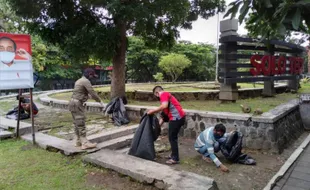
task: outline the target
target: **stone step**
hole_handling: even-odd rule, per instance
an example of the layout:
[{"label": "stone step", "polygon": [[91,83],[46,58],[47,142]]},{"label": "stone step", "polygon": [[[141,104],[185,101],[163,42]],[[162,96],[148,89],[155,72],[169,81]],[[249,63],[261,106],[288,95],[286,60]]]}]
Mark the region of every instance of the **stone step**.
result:
[{"label": "stone step", "polygon": [[[120,149],[130,144],[133,138],[134,134],[132,134],[114,139],[102,142],[98,144],[96,148],[88,150],[81,150],[80,148],[76,147],[74,141],[70,141],[56,137],[38,132],[35,135],[36,143],[41,147],[44,149],[53,151],[54,150],[59,151],[65,155],[69,156],[72,155],[85,152],[92,153],[100,150],[104,148],[109,149]],[[26,134],[28,135],[23,135],[22,138],[23,139],[27,141],[32,142],[32,134]]]},{"label": "stone step", "polygon": [[107,131],[103,131],[97,134],[91,135],[87,137],[89,140],[90,141],[94,143],[94,142],[99,143],[113,139],[119,138],[120,137],[129,135],[134,133],[138,127],[140,125],[131,125],[133,126],[124,127],[120,127],[116,129],[114,129]]},{"label": "stone step", "polygon": [[122,149],[116,150],[116,152],[124,154],[128,154],[128,153],[130,149],[130,147],[127,147]]},{"label": "stone step", "polygon": [[[16,132],[17,124],[17,121],[16,120],[8,119],[4,117],[0,117],[0,128],[2,128],[8,130],[13,130],[15,135]],[[20,121],[20,125],[19,134],[22,135],[29,133],[31,133],[31,124]]]},{"label": "stone step", "polygon": [[210,178],[189,172],[183,171],[178,171],[172,167],[154,162],[142,159],[107,149],[103,149],[95,153],[87,155],[83,157],[83,161],[89,163],[109,169],[111,169],[124,175],[129,176],[143,183],[154,184],[158,189],[181,190],[213,190],[218,189],[216,184],[214,180]]},{"label": "stone step", "polygon": [[9,138],[13,137],[13,133],[8,131],[0,131],[0,140]]},{"label": "stone step", "polygon": [[[37,145],[38,145],[44,149],[49,150],[55,150],[59,151],[65,155],[69,156],[72,155],[79,153],[86,152],[82,150],[74,146],[74,145],[73,141],[69,141],[64,139],[59,138],[49,135],[38,132],[36,133],[35,134],[35,138]],[[32,134],[25,134],[27,135],[23,135],[22,138],[23,139],[27,141],[32,142]]]},{"label": "stone step", "polygon": [[132,140],[134,136],[134,134],[129,134],[131,135],[128,135],[117,138],[102,142],[97,144],[97,148],[95,149],[89,150],[88,153],[90,153],[98,151],[102,149],[106,149],[115,150],[121,149],[131,144]]}]

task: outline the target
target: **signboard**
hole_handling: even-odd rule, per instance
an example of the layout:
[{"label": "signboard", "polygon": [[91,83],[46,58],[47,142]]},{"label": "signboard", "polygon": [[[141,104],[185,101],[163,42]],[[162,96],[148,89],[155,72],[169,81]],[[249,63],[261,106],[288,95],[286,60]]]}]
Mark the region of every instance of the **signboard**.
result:
[{"label": "signboard", "polygon": [[4,33],[0,33],[0,90],[19,89],[28,89],[34,87],[33,74],[32,58],[31,45],[31,39],[29,35],[12,34]]},{"label": "signboard", "polygon": [[268,76],[285,74],[286,70],[287,62],[289,62],[289,74],[294,75],[298,75],[302,73],[303,71],[303,64],[304,60],[302,58],[298,57],[290,57],[288,58],[284,56],[281,56],[277,58],[274,56],[267,55],[263,56],[257,55],[255,55],[251,57],[250,61],[254,68],[250,69],[251,74],[254,76],[261,75]]}]

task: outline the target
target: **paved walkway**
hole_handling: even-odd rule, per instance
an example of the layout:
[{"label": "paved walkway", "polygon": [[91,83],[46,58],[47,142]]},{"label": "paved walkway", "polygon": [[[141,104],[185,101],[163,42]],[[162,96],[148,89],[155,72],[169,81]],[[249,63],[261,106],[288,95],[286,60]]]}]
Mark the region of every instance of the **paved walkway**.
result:
[{"label": "paved walkway", "polygon": [[286,173],[281,180],[277,182],[275,187],[271,190],[310,190],[310,145],[308,145],[304,150],[303,152],[296,161]]}]

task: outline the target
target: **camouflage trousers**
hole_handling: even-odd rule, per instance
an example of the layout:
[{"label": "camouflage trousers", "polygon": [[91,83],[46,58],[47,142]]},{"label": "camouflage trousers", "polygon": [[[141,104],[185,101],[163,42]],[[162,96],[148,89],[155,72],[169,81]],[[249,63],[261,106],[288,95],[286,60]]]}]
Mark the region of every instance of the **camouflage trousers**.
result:
[{"label": "camouflage trousers", "polygon": [[71,100],[68,107],[70,112],[71,112],[73,120],[74,127],[75,129],[75,133],[77,137],[78,138],[82,137],[86,137],[86,131],[85,120],[86,118],[83,104],[81,101],[73,99],[71,99]]}]

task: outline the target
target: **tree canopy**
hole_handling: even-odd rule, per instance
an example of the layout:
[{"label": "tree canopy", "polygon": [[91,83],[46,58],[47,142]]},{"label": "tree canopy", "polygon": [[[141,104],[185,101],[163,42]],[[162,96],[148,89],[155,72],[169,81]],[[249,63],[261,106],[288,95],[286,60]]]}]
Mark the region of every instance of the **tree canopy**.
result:
[{"label": "tree canopy", "polygon": [[235,17],[238,12],[240,13],[239,18],[239,22],[241,23],[245,20],[247,15],[249,15],[246,25],[252,36],[258,36],[264,39],[267,38],[269,39],[274,38],[284,38],[286,34],[292,31],[296,31],[305,33],[309,35],[310,27],[310,0],[291,0],[287,1],[279,0],[236,0],[230,4],[231,8],[230,8],[225,16]]},{"label": "tree canopy", "polygon": [[159,67],[167,74],[170,76],[172,81],[175,82],[183,72],[185,68],[188,68],[192,63],[185,55],[181,54],[178,54],[172,53],[168,55],[162,57],[159,63]]},{"label": "tree canopy", "polygon": [[112,97],[125,95],[125,61],[127,45],[127,35],[134,35],[140,36],[146,41],[147,45],[159,47],[171,47],[179,35],[179,29],[182,28],[190,29],[193,21],[197,20],[199,16],[206,19],[214,15],[217,11],[224,12],[225,0],[216,0],[212,1],[206,0],[145,0],[141,1],[131,0],[64,0],[60,1],[50,0],[7,0],[12,6],[14,11],[25,20],[27,20],[27,26],[30,30],[39,34],[42,38],[60,46],[67,51],[72,58],[82,60],[88,60],[89,56],[94,56],[101,59],[112,60],[113,62],[112,87],[111,91]]},{"label": "tree canopy", "polygon": [[[207,80],[213,80],[215,76],[215,48],[213,45],[201,43],[195,44],[185,41],[181,41],[177,43],[169,50],[161,50],[157,48],[152,48],[148,47],[143,39],[139,37],[129,37],[129,42],[127,54],[127,59],[126,63],[127,67],[127,78],[139,82],[147,82],[157,80],[154,76],[155,75],[162,72],[161,68],[158,65],[161,57],[170,53],[173,53],[185,55],[192,63],[191,67],[185,68],[182,74],[179,78],[181,80],[191,80],[193,81],[198,80],[202,81]],[[167,75],[162,76],[167,79]]]}]

